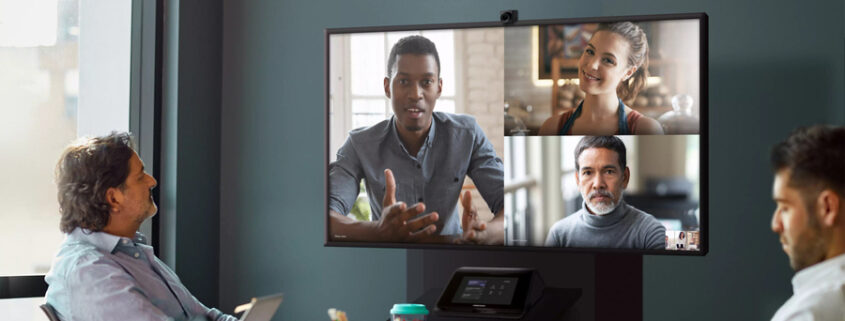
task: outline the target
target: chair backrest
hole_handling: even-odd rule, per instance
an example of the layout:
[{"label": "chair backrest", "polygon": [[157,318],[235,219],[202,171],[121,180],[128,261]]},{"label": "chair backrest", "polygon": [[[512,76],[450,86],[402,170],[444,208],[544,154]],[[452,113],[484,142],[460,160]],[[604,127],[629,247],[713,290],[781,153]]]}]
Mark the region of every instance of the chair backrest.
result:
[{"label": "chair backrest", "polygon": [[39,306],[42,311],[43,311],[50,321],[60,321],[56,312],[54,308],[48,303],[45,303]]}]

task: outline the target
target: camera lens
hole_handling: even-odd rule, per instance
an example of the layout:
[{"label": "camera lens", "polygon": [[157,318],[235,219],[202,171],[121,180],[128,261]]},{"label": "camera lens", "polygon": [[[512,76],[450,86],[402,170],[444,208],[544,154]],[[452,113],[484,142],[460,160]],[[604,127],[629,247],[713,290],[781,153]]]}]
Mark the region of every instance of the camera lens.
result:
[{"label": "camera lens", "polygon": [[518,18],[518,14],[517,10],[502,10],[504,11],[500,11],[500,22],[507,25],[512,24],[516,22]]}]

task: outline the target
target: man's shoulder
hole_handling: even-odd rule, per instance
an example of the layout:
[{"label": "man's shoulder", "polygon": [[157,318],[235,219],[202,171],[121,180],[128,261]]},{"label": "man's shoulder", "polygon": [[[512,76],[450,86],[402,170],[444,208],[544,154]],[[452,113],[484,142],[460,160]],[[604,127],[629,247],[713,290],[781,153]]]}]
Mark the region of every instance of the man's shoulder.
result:
[{"label": "man's shoulder", "polygon": [[56,256],[49,274],[56,278],[66,278],[83,273],[92,269],[98,269],[105,266],[109,266],[110,259],[107,258],[107,254],[101,251],[93,244],[81,241],[64,242]]},{"label": "man's shoulder", "polygon": [[95,260],[106,255],[93,244],[88,242],[76,240],[68,240],[67,242],[63,243],[57,256],[58,259],[64,259],[72,261],[76,261]]},{"label": "man's shoulder", "polygon": [[578,225],[580,221],[579,217],[580,215],[580,210],[563,218],[554,223],[549,230],[545,245],[548,246],[568,246],[577,233]]},{"label": "man's shoulder", "polygon": [[563,233],[567,231],[571,230],[575,228],[579,225],[580,221],[579,217],[581,216],[580,211],[578,211],[565,217],[559,220],[553,224],[550,230],[559,233]]},{"label": "man's shoulder", "polygon": [[663,226],[659,221],[659,220],[652,215],[631,205],[626,203],[625,206],[627,206],[631,215],[631,219],[635,221],[635,223],[648,227],[654,227]]},{"label": "man's shoulder", "polygon": [[386,119],[373,125],[354,129],[349,132],[349,139],[356,143],[366,143],[374,141],[380,141],[385,139],[390,131],[391,119]]},{"label": "man's shoulder", "polygon": [[437,126],[441,126],[443,128],[458,130],[465,130],[474,131],[477,127],[477,123],[474,117],[469,115],[461,114],[456,114],[441,112],[433,112],[433,119],[437,122]]},{"label": "man's shoulder", "polygon": [[841,259],[834,263],[839,263],[834,266],[824,267],[828,270],[817,274],[811,284],[802,285],[802,289],[798,291],[799,295],[799,301],[798,306],[811,306],[825,311],[834,306],[841,308],[843,313],[845,313],[845,263]]},{"label": "man's shoulder", "polygon": [[791,297],[776,313],[773,320],[835,320],[845,314],[845,284],[838,282],[832,282],[810,292]]}]

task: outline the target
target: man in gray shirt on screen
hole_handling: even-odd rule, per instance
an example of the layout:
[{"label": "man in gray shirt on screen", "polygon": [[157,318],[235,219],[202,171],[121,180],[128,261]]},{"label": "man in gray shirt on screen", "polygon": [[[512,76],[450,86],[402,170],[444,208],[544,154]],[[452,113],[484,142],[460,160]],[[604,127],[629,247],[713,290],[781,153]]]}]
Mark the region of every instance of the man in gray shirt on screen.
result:
[{"label": "man in gray shirt on screen", "polygon": [[[421,36],[409,36],[399,40],[390,52],[383,85],[386,97],[390,99],[394,116],[372,126],[351,131],[347,140],[337,152],[337,160],[329,165],[329,218],[331,240],[338,241],[395,242],[459,242],[504,245],[503,165],[485,134],[471,116],[433,112],[435,104],[442,91],[439,56],[433,42]],[[495,216],[491,221],[480,221],[471,205],[470,193],[466,191],[461,199],[464,216],[459,215],[457,205],[465,176],[469,176]],[[358,221],[347,216],[359,195],[359,183],[364,180],[372,214],[370,221]]]},{"label": "man in gray shirt on screen", "polygon": [[550,230],[546,242],[546,246],[561,247],[596,248],[653,249],[665,249],[665,227],[651,215],[626,204],[621,198],[630,178],[630,171],[626,164],[626,149],[624,143],[616,136],[585,136],[575,148],[575,160],[576,168],[575,179],[584,200],[583,208],[554,224]]},{"label": "man in gray shirt on screen", "polygon": [[157,207],[150,194],[158,182],[144,171],[143,163],[135,152],[130,135],[126,133],[113,133],[104,137],[86,139],[69,147],[63,152],[56,169],[56,179],[61,216],[60,229],[67,234],[44,280],[49,284],[45,301],[55,309],[60,320],[66,321],[85,320],[162,320],[187,320],[236,321],[237,319],[212,308],[207,308],[194,297],[169,267],[156,257],[151,246],[146,245],[145,237],[137,231],[143,221],[157,213]]}]

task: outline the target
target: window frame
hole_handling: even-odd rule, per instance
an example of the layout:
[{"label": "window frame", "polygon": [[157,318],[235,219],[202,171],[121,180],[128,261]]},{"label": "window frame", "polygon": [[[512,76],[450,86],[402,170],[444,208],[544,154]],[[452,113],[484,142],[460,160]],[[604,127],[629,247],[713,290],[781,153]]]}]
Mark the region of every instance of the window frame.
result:
[{"label": "window frame", "polygon": [[[335,111],[335,117],[340,116],[344,125],[343,132],[346,133],[356,128],[354,124],[354,117],[362,113],[357,113],[351,108],[353,100],[382,100],[384,107],[382,110],[385,119],[387,119],[393,114],[392,107],[389,100],[383,93],[377,95],[357,94],[353,93],[351,82],[351,37],[345,37],[342,41],[342,45],[340,49],[344,58],[344,67],[343,72],[345,76],[342,86],[342,94],[338,95],[343,106],[351,106],[347,109],[339,112]],[[455,108],[452,112],[457,113],[463,112],[463,105],[461,93],[463,89],[458,87],[458,84],[463,83],[459,80],[463,74],[462,70],[463,66],[460,60],[457,58],[462,50],[459,45],[459,34],[453,32],[452,36],[453,48],[453,81],[447,83],[448,86],[453,86],[454,93],[450,95],[441,95],[438,101],[443,100],[448,100],[452,102]],[[380,34],[384,47],[383,56],[387,62],[393,43],[389,42],[388,34],[391,32],[381,32]],[[421,35],[428,30],[424,30],[415,34]]]},{"label": "window frame", "polygon": [[[147,165],[154,177],[159,177],[160,167],[160,147],[161,143],[160,130],[162,71],[163,8],[166,0],[131,0],[131,35],[129,129],[135,139],[137,152],[142,159],[151,160]],[[26,275],[0,276],[0,299],[10,299],[45,296],[48,285],[44,280],[44,274]],[[141,227],[141,231],[149,236],[158,256],[159,240],[159,223],[158,216],[154,216],[151,222],[147,222]],[[153,198],[158,204],[159,198],[159,189],[153,189]]]}]

